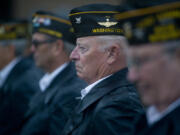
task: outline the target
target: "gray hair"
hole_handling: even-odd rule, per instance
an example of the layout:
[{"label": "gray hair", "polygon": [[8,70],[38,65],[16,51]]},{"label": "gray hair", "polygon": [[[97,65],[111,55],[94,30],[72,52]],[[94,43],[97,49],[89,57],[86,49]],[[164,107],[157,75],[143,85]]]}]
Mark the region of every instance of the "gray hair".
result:
[{"label": "gray hair", "polygon": [[62,41],[64,42],[64,49],[68,55],[70,55],[75,46],[75,45],[66,41]]},{"label": "gray hair", "polygon": [[74,49],[75,45],[62,39],[57,38],[49,35],[45,35],[47,39],[54,40],[54,41],[58,40],[62,40],[64,45],[64,49],[67,54],[68,54],[69,56],[73,49]]},{"label": "gray hair", "polygon": [[96,37],[98,40],[102,45],[101,47],[100,45],[100,48],[102,51],[108,48],[113,44],[116,44],[123,48],[123,50],[126,50],[127,48],[128,43],[127,42],[126,38],[124,36],[116,35],[106,35],[108,36],[104,35],[106,36],[98,36]]}]

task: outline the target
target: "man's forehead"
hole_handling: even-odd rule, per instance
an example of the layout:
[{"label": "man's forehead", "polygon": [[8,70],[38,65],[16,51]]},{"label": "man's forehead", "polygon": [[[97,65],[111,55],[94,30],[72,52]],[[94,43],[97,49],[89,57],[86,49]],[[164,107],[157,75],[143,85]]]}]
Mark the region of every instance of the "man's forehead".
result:
[{"label": "man's forehead", "polygon": [[46,38],[48,36],[42,33],[37,32],[33,34],[32,37],[33,39],[42,38]]},{"label": "man's forehead", "polygon": [[129,47],[128,52],[128,54],[138,56],[144,55],[143,56],[149,55],[153,55],[158,53],[162,53],[161,52],[163,48],[162,46],[132,46],[134,47]]},{"label": "man's forehead", "polygon": [[95,43],[96,39],[95,36],[86,36],[88,37],[83,37],[77,38],[76,43],[78,45],[91,45],[91,46]]}]

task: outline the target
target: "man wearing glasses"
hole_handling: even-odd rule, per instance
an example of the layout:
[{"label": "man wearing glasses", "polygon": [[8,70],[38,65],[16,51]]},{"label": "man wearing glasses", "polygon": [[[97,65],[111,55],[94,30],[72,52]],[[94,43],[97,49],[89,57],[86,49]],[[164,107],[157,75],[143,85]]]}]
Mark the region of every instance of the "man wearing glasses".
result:
[{"label": "man wearing glasses", "polygon": [[35,62],[37,66],[43,69],[46,73],[39,83],[41,91],[34,96],[30,103],[29,109],[26,115],[26,120],[23,125],[21,135],[36,135],[34,134],[43,135],[52,135],[61,134],[62,129],[73,108],[76,104],[78,100],[75,98],[80,96],[80,90],[85,86],[83,82],[77,78],[74,66],[69,59],[69,55],[74,46],[73,41],[74,38],[73,35],[70,22],[52,13],[47,12],[43,11],[37,11],[33,16],[33,23],[32,48],[31,48],[34,53]]},{"label": "man wearing glasses", "polygon": [[[136,127],[134,135],[180,135],[179,123],[180,125],[180,85],[179,81],[180,75],[180,16],[180,2],[176,0],[159,1],[152,1],[148,2],[144,0],[140,1],[141,5],[137,5],[139,9],[129,11],[122,14],[117,15],[117,18],[121,21],[125,21],[123,24],[125,33],[129,41],[130,45],[128,52],[128,61],[130,69],[128,76],[129,80],[133,82],[137,85],[142,101],[147,108],[145,113],[139,120]],[[148,6],[145,8],[143,7]]]}]

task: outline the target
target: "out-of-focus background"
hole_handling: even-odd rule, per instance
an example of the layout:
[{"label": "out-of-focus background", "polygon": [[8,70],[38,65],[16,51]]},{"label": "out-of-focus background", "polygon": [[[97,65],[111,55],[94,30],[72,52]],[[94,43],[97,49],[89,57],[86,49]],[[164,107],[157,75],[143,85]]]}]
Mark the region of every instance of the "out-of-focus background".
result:
[{"label": "out-of-focus background", "polygon": [[115,5],[119,4],[122,1],[120,0],[4,0],[4,1],[0,6],[0,19],[1,21],[10,19],[14,18],[23,19],[30,19],[32,14],[36,11],[39,10],[46,10],[54,12],[60,15],[64,15],[67,16],[70,10],[75,7],[87,4],[94,3],[107,3]]}]

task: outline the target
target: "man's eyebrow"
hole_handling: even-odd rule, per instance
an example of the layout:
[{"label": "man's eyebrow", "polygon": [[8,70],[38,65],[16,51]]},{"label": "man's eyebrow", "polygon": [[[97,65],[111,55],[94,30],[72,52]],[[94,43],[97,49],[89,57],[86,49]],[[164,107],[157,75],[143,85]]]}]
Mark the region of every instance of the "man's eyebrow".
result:
[{"label": "man's eyebrow", "polygon": [[80,46],[82,44],[80,43],[76,43],[77,46]]},{"label": "man's eyebrow", "polygon": [[80,47],[85,47],[84,44],[79,43],[75,44]]}]

